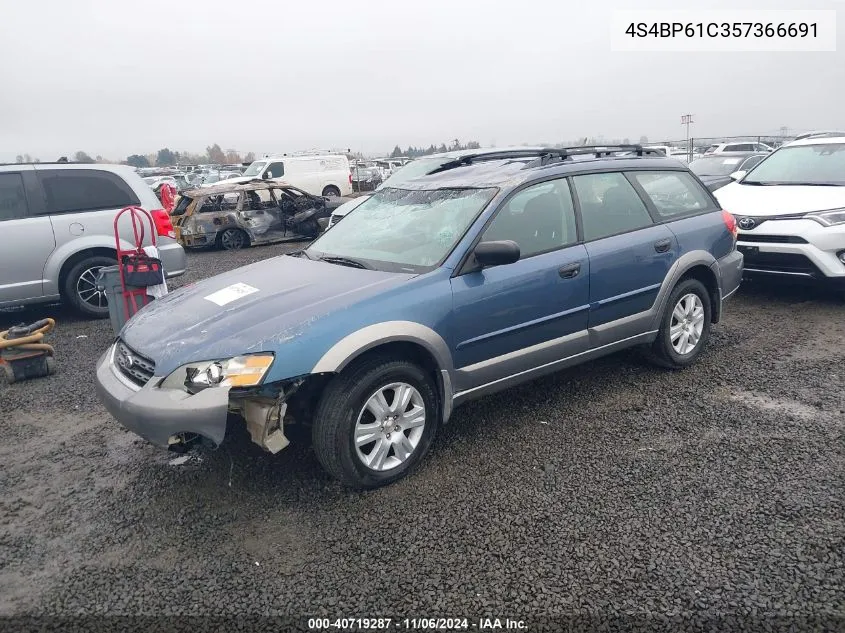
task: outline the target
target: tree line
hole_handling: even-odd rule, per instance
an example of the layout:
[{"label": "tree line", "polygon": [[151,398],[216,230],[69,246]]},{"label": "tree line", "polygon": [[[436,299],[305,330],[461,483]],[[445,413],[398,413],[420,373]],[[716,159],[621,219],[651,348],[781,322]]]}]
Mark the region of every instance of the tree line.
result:
[{"label": "tree line", "polygon": [[241,153],[234,149],[223,150],[220,145],[216,143],[207,147],[204,154],[185,152],[173,151],[168,148],[162,148],[155,154],[146,155],[134,154],[127,157],[125,163],[135,167],[150,167],[154,166],[161,167],[173,166],[179,164],[233,164],[250,163],[255,160],[254,152]]},{"label": "tree line", "polygon": [[[113,163],[118,162],[136,167],[165,167],[180,164],[233,164],[250,163],[255,160],[255,152],[242,153],[234,149],[223,150],[220,145],[215,143],[207,147],[205,153],[197,153],[173,151],[165,147],[152,154],[132,154],[122,161],[116,161],[105,158],[99,154],[93,157],[88,153],[81,150],[74,153],[71,158],[72,162],[81,163]],[[40,159],[25,153],[16,156],[16,163],[41,163]],[[68,156],[64,156],[54,159],[61,162],[68,162]]]},{"label": "tree line", "polygon": [[438,146],[431,144],[428,148],[409,146],[404,150],[398,145],[396,145],[390,155],[390,157],[407,157],[411,158],[450,151],[454,151],[470,149],[478,149],[482,146],[476,141],[470,141],[465,144],[461,143],[459,139],[454,139],[450,144],[442,143]]}]

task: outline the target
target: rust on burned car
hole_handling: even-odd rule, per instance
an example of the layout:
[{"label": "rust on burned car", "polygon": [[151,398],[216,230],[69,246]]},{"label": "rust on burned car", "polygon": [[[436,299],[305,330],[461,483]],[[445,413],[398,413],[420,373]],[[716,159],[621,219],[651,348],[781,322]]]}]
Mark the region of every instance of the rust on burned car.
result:
[{"label": "rust on burned car", "polygon": [[183,192],[171,215],[178,241],[187,248],[198,248],[216,246],[231,250],[252,245],[283,241],[308,240],[315,238],[326,225],[332,210],[344,202],[343,198],[326,198],[315,196],[282,181],[258,179],[244,183],[218,183],[212,186],[196,188]]}]

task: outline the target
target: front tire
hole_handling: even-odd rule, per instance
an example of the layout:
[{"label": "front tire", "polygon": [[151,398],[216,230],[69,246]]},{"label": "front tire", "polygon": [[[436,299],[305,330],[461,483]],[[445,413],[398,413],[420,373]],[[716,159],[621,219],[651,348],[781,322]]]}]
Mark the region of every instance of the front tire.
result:
[{"label": "front tire", "polygon": [[66,276],[63,287],[63,297],[78,312],[88,317],[101,318],[107,318],[109,314],[107,298],[104,291],[97,290],[96,282],[100,268],[117,265],[116,260],[105,256],[93,256],[81,260],[72,267]]},{"label": "front tire", "polygon": [[368,489],[389,484],[405,476],[420,462],[428,451],[436,433],[439,420],[436,390],[433,380],[422,368],[410,362],[381,357],[370,357],[347,368],[326,387],[316,412],[312,435],[316,456],[324,468],[334,477],[351,488]]},{"label": "front tire", "polygon": [[675,287],[668,299],[657,337],[646,354],[650,361],[661,366],[672,369],[682,369],[695,362],[709,340],[712,310],[710,296],[705,286],[697,279],[685,279]]}]

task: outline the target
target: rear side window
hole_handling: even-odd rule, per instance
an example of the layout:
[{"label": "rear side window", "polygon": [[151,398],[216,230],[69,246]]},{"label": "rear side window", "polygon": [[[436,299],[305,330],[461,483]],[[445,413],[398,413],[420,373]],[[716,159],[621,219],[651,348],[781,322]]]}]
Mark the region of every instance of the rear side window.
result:
[{"label": "rear side window", "polygon": [[573,178],[574,186],[580,205],[585,242],[635,230],[651,225],[653,221],[644,204],[633,187],[620,172],[577,176]]},{"label": "rear side window", "polygon": [[675,171],[666,172],[633,172],[629,174],[642,188],[653,203],[659,215],[666,219],[686,215],[705,210],[713,206],[712,202],[695,180],[688,173]]},{"label": "rear side window", "polygon": [[6,174],[0,174],[0,221],[24,218],[28,216],[28,208],[22,176],[16,173],[10,173]]},{"label": "rear side window", "polygon": [[108,209],[117,209],[132,205],[139,205],[140,201],[129,185],[117,175],[110,172],[97,170],[38,170],[38,176],[46,195],[47,212],[51,214]]}]

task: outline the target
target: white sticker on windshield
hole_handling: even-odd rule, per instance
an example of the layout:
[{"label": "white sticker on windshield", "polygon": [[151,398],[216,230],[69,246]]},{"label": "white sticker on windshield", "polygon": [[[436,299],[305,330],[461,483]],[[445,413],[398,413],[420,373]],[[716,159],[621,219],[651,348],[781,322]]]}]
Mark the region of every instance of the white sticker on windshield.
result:
[{"label": "white sticker on windshield", "polygon": [[724,164],[730,165],[739,163],[741,159],[737,158],[729,158],[724,160]]},{"label": "white sticker on windshield", "polygon": [[258,289],[243,283],[237,283],[222,289],[209,295],[204,298],[220,306],[226,305],[234,301],[259,291]]}]

